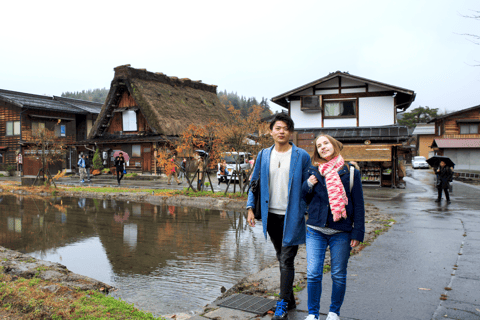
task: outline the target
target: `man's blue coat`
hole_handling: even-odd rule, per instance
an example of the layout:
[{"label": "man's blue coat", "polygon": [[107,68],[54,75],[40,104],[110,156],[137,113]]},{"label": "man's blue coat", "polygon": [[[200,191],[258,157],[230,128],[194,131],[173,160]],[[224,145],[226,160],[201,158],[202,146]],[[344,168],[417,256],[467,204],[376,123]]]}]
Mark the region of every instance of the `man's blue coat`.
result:
[{"label": "man's blue coat", "polygon": [[[306,237],[305,216],[306,206],[302,198],[303,171],[307,170],[311,162],[309,154],[304,150],[291,143],[292,147],[292,153],[289,172],[288,195],[288,202],[285,219],[283,242],[283,246],[290,246],[305,243]],[[257,156],[253,173],[252,181],[258,179],[260,165],[261,167],[260,187],[261,199],[261,208],[263,231],[266,238],[267,236],[267,222],[269,203],[269,177],[270,157],[271,153],[274,146],[262,150]],[[251,190],[248,195],[247,207],[255,207],[255,200]]]}]

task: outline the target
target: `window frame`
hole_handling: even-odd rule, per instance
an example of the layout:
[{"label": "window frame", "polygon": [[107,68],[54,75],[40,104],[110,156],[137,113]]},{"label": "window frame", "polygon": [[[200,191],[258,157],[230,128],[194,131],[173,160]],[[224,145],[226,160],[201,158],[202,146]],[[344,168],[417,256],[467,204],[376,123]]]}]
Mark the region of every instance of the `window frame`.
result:
[{"label": "window frame", "polygon": [[[300,110],[306,112],[321,112],[323,109],[323,96],[321,95],[304,95],[306,96],[301,96],[300,101]],[[317,105],[313,107],[304,105],[304,99],[308,98],[312,98],[314,97],[318,99],[318,103]]]},{"label": "window frame", "polygon": [[[325,119],[346,119],[344,118],[356,119],[358,114],[358,99],[334,99],[330,100],[323,101],[323,106],[322,111],[324,120]],[[354,105],[354,115],[338,115],[336,116],[326,115],[327,105],[330,103],[343,103],[345,102],[352,102]]]},{"label": "window frame", "polygon": [[[142,156],[142,149],[140,144],[138,145],[132,145],[132,158],[136,157],[141,158]],[[138,155],[139,153],[138,157],[136,154],[137,154],[134,150],[135,147],[138,147],[139,150]]]},{"label": "window frame", "polygon": [[[129,132],[134,132],[138,131],[138,125],[137,112],[133,110],[126,110],[122,112],[122,131]],[[131,128],[133,123],[132,119],[130,118],[134,117],[135,129]]]},{"label": "window frame", "polygon": [[[5,134],[5,136],[13,137],[14,136],[20,136],[21,133],[20,120],[14,120],[12,121],[6,121]],[[12,127],[11,128],[12,134],[8,134],[9,129],[8,131],[9,123]],[[18,130],[18,133],[15,133],[15,132],[16,126]],[[16,125],[17,123],[17,126]]]},{"label": "window frame", "polygon": [[[479,124],[477,123],[463,123],[459,124],[459,134],[464,135],[468,135],[479,134]],[[467,127],[468,129],[468,133],[462,133],[462,127]],[[472,127],[476,127],[476,132],[471,132]]]}]

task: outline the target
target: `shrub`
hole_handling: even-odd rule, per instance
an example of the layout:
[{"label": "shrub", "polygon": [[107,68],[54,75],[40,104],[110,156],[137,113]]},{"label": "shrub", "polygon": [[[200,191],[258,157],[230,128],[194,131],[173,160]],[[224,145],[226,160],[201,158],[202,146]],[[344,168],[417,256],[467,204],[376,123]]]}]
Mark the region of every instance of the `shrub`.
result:
[{"label": "shrub", "polygon": [[93,169],[98,170],[102,170],[103,168],[102,160],[99,149],[97,148],[94,155],[93,160]]},{"label": "shrub", "polygon": [[105,170],[104,168],[102,172],[105,174],[106,174],[110,173],[110,169],[109,168],[105,168]]}]

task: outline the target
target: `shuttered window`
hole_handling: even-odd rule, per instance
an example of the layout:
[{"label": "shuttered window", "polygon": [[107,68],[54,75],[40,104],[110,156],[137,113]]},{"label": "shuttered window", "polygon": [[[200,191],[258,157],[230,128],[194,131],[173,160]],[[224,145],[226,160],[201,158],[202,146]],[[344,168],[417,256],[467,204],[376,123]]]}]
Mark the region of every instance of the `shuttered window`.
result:
[{"label": "shuttered window", "polygon": [[123,117],[123,131],[137,131],[137,119],[136,112],[131,110],[127,110],[122,113]]}]

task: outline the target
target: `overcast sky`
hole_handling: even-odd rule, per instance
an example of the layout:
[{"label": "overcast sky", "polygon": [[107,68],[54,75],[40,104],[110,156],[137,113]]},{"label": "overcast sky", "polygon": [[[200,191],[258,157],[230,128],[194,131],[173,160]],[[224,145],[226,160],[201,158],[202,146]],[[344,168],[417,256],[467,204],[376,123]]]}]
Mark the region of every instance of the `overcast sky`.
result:
[{"label": "overcast sky", "polygon": [[[480,46],[473,43],[463,33],[480,34],[480,20],[463,18],[480,10],[480,2],[476,0],[331,1],[197,1],[40,1],[2,1],[0,24],[0,89],[39,94],[59,95],[63,92],[108,87],[114,75],[113,68],[128,63],[133,67],[217,85],[220,90],[234,91],[243,96],[260,98],[270,98],[339,70],[358,76],[413,90],[418,94],[411,107],[424,106],[451,111],[480,105],[480,67],[472,66],[480,63]],[[274,111],[282,109],[274,103],[269,103]]]}]

